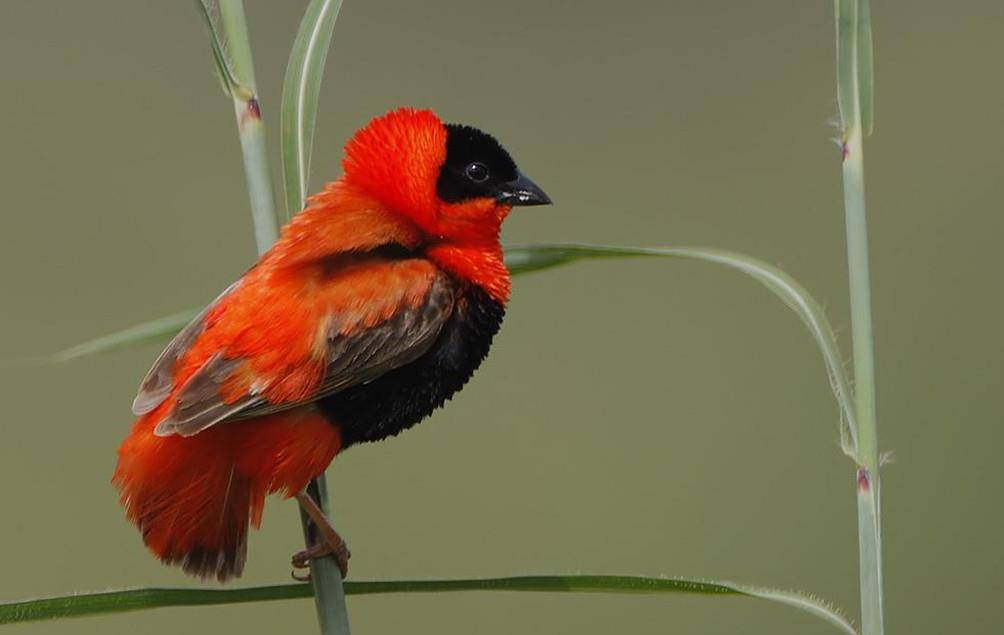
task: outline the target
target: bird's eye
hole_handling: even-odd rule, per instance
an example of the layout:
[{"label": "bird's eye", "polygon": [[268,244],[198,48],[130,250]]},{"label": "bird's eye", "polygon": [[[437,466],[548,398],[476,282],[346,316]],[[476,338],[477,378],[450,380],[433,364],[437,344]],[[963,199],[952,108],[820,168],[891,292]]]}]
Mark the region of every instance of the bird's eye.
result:
[{"label": "bird's eye", "polygon": [[483,163],[477,162],[472,162],[465,169],[465,175],[472,181],[476,183],[484,183],[489,177],[489,170]]}]

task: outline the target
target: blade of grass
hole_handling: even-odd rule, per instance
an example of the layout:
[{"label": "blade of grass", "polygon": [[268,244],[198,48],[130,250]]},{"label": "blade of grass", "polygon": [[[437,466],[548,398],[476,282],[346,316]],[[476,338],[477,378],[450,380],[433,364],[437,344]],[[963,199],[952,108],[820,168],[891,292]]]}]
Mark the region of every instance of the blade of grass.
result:
[{"label": "blade of grass", "polygon": [[311,154],[321,81],[334,26],[343,0],[312,0],[306,10],[291,51],[284,80],[281,108],[282,163],[287,219],[300,210],[307,196]]},{"label": "blade of grass", "polygon": [[196,4],[205,22],[210,35],[211,50],[215,64],[216,73],[226,96],[231,97],[236,93],[247,90],[237,80],[224,51],[225,45],[221,40],[210,8],[205,0],[197,0]]},{"label": "blade of grass", "polygon": [[872,133],[874,114],[873,95],[874,91],[873,68],[873,50],[869,0],[835,0],[837,57],[837,92],[841,123],[844,131],[860,127],[866,136]]},{"label": "blade of grass", "polygon": [[865,136],[872,135],[874,123],[874,87],[873,44],[870,11],[870,0],[858,0],[856,41],[857,61],[856,68],[857,72],[860,116],[862,129]]},{"label": "blade of grass", "polygon": [[173,314],[138,324],[122,330],[92,339],[38,359],[38,363],[60,363],[95,354],[109,351],[128,346],[172,336],[182,329],[199,313],[199,309],[187,309]]},{"label": "blade of grass", "polygon": [[[844,369],[835,334],[820,305],[802,285],[778,268],[748,256],[719,249],[692,247],[626,247],[563,243],[511,245],[505,249],[505,263],[514,276],[586,260],[600,259],[651,257],[696,259],[725,265],[752,276],[770,289],[801,318],[820,348],[833,390],[841,411],[843,448],[853,458],[856,453],[856,417],[849,379]],[[130,343],[122,336],[133,331],[149,334],[155,325],[161,327],[163,335],[172,335],[188,322],[182,321],[167,325],[165,319],[138,326],[88,342],[56,354],[65,355],[67,351],[84,348],[84,355],[102,352],[101,343],[114,337],[118,347]]]},{"label": "blade of grass", "polygon": [[249,195],[256,243],[259,254],[267,250],[278,236],[274,197],[266,147],[264,124],[261,119],[261,110],[257,95],[250,45],[242,0],[221,0],[217,3],[223,35],[217,29],[212,10],[206,0],[201,0],[198,5],[210,31],[210,41],[218,72],[232,99],[238,128],[247,187]]},{"label": "blade of grass", "polygon": [[880,635],[884,632],[880,500],[880,454],[878,449],[874,351],[863,158],[863,135],[870,131],[872,120],[873,68],[869,0],[835,0],[837,55],[837,88],[842,130],[842,167],[847,239],[847,254],[851,313],[856,413],[859,431],[857,483],[859,560],[862,632],[866,635]]},{"label": "blade of grass", "polygon": [[[769,600],[800,609],[823,619],[849,635],[856,635],[855,629],[839,612],[826,603],[806,595],[733,583],[635,576],[587,575],[552,576],[542,575],[480,579],[370,581],[345,583],[346,592],[351,595],[363,595],[397,593],[433,593],[475,591],[544,592],[575,592],[653,594],[669,593],[746,596]],[[306,598],[312,596],[313,588],[308,584],[285,584],[281,585],[236,589],[181,589],[157,588],[124,590],[37,599],[0,604],[0,624],[28,622],[63,618],[80,617],[166,607],[215,605]]]},{"label": "blade of grass", "polygon": [[822,354],[832,389],[841,412],[841,436],[844,451],[853,458],[856,454],[857,423],[850,382],[843,366],[842,358],[834,332],[821,306],[802,285],[782,270],[752,257],[720,249],[700,247],[619,247],[558,243],[513,246],[506,249],[506,263],[514,275],[566,264],[585,259],[636,257],[680,258],[698,260],[724,265],[751,276],[769,289],[798,315],[813,337]]},{"label": "blade of grass", "polygon": [[[334,27],[343,0],[312,0],[304,13],[288,61],[284,80],[281,110],[281,153],[283,165],[283,183],[287,217],[301,209],[306,199],[315,122],[323,70]],[[313,559],[311,566],[311,582],[314,588],[315,606],[322,634],[349,634],[350,628],[342,577],[332,557]],[[328,518],[333,518],[327,493],[326,474],[322,473],[308,484],[308,492],[318,503]],[[316,529],[301,509],[301,519],[305,540],[308,547],[317,542]]]}]

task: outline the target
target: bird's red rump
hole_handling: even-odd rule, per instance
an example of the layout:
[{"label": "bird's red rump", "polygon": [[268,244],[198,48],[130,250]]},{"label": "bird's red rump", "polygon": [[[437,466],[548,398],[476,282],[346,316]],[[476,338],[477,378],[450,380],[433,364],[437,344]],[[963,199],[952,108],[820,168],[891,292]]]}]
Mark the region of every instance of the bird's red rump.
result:
[{"label": "bird's red rump", "polygon": [[338,431],[310,406],[250,420],[212,427],[192,437],[156,436],[153,431],[160,413],[156,411],[139,419],[119,450],[119,463],[113,479],[130,520],[140,528],[145,543],[162,561],[182,565],[191,574],[223,580],[240,574],[243,568],[248,525],[260,526],[266,494],[280,493],[288,497],[303,489],[311,479],[324,471],[341,446]]}]

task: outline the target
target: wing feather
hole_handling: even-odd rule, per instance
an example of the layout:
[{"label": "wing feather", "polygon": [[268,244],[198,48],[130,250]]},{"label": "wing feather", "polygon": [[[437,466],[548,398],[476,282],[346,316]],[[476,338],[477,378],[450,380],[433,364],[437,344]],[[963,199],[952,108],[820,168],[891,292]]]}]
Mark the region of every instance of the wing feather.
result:
[{"label": "wing feather", "polygon": [[264,400],[259,395],[251,393],[240,396],[236,401],[228,401],[220,397],[220,390],[233,373],[245,364],[244,360],[237,358],[228,359],[218,354],[210,359],[189,379],[176,399],[173,411],[159,423],[155,429],[156,434],[162,436],[177,434],[184,436],[191,436],[256,403]]},{"label": "wing feather", "polygon": [[[380,298],[378,302],[391,308],[382,319],[361,321],[350,307],[321,312],[316,321],[319,336],[317,357],[296,358],[295,365],[286,367],[278,374],[259,376],[253,371],[255,359],[244,356],[228,356],[226,350],[214,354],[174,392],[175,408],[155,427],[158,435],[193,435],[215,424],[260,416],[296,407],[374,379],[394,369],[412,362],[429,350],[453,311],[457,289],[455,280],[426,261],[412,261],[416,266],[393,269],[379,269],[393,266],[389,261],[375,266],[381,272],[409,272],[374,277],[367,290]],[[175,362],[202,332],[201,320],[197,318],[190,327],[191,334],[180,334],[158,361],[150,375],[156,381],[144,382],[142,406],[156,399],[163,401],[173,390],[169,373]],[[269,398],[269,388],[287,382],[297,385],[313,375],[315,363],[317,383],[296,398]],[[404,288],[420,283],[426,289],[423,296],[394,305],[392,299],[409,297],[398,288],[379,287],[391,279]],[[331,285],[353,284],[344,280]],[[158,373],[166,373],[166,382]]]},{"label": "wing feather", "polygon": [[132,413],[138,416],[146,414],[157,408],[171,393],[174,387],[173,373],[175,364],[205,330],[204,320],[209,310],[238,286],[239,281],[232,284],[225,290],[176,335],[156,360],[142,381],[132,405]]},{"label": "wing feather", "polygon": [[269,414],[321,399],[356,385],[372,381],[390,371],[416,360],[429,350],[453,311],[456,291],[454,284],[445,274],[440,274],[433,282],[423,303],[416,307],[401,310],[386,321],[357,333],[341,334],[336,327],[330,328],[327,338],[327,366],[324,381],[308,399],[300,402],[271,403],[261,398],[241,410],[234,419],[243,419]]}]

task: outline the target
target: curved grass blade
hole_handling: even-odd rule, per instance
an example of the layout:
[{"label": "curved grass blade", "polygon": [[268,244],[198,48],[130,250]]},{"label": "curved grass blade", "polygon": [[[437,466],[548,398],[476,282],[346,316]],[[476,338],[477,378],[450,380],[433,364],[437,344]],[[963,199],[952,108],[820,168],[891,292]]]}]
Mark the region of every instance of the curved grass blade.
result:
[{"label": "curved grass blade", "polygon": [[[854,457],[856,450],[856,422],[852,393],[834,332],[818,302],[793,278],[778,268],[751,257],[720,249],[692,247],[645,248],[553,243],[508,246],[505,251],[505,262],[514,276],[590,259],[630,258],[647,257],[694,259],[726,265],[753,277],[773,292],[801,318],[820,348],[833,390],[841,410],[843,423],[841,429],[845,452]],[[197,308],[146,323],[81,344],[55,354],[51,359],[64,361],[163,336],[173,335],[197,313]]]},{"label": "curved grass blade", "polygon": [[[286,219],[300,210],[306,200],[315,122],[323,71],[335,24],[343,0],[311,0],[302,19],[291,51],[284,78],[280,118],[281,150]],[[342,578],[332,558],[323,558],[312,561],[311,579],[319,625],[323,634],[348,634],[350,630]],[[331,511],[327,495],[326,475],[322,473],[308,484],[308,492],[320,505],[325,514],[330,518]],[[314,543],[313,527],[306,514],[301,511],[301,520],[307,547]]]},{"label": "curved grass blade", "polygon": [[132,345],[173,336],[192,320],[201,309],[188,309],[143,323],[81,343],[36,360],[40,363],[54,363],[67,362],[82,357],[113,350]]},{"label": "curved grass blade", "polygon": [[523,273],[562,265],[585,259],[639,257],[681,258],[710,262],[727,266],[751,276],[769,289],[797,314],[812,335],[822,354],[832,388],[841,412],[841,439],[844,452],[856,461],[857,449],[857,423],[853,395],[834,332],[821,306],[802,285],[781,269],[752,257],[720,249],[700,247],[685,247],[647,248],[602,246],[578,244],[530,244],[506,248],[506,262],[513,274]]},{"label": "curved grass blade", "polygon": [[300,210],[306,198],[314,129],[321,83],[328,50],[336,20],[343,0],[312,0],[303,16],[288,62],[283,87],[281,107],[281,135],[283,179],[287,218]]},{"label": "curved grass blade", "polygon": [[835,0],[837,57],[837,94],[842,130],[846,136],[851,130],[860,126],[865,136],[870,135],[873,127],[874,112],[873,50],[869,0]]},{"label": "curved grass blade", "polygon": [[233,71],[227,56],[225,45],[220,35],[213,17],[213,12],[206,0],[197,0],[196,3],[205,22],[210,35],[211,51],[214,59],[216,75],[220,81],[225,94],[229,97],[246,99],[252,93],[247,88],[243,87]]},{"label": "curved grass blade", "polygon": [[874,77],[872,31],[870,15],[870,0],[859,0],[858,21],[858,75],[862,128],[865,135],[871,135],[874,123]]},{"label": "curved grass blade", "polygon": [[[805,611],[823,619],[849,635],[857,635],[857,631],[839,612],[824,602],[806,595],[726,582],[720,582],[635,576],[589,575],[543,575],[498,578],[345,582],[345,592],[350,595],[364,595],[398,593],[434,593],[472,591],[628,593],[635,594],[655,594],[670,593],[747,596],[773,601]],[[312,597],[313,589],[309,584],[285,584],[270,586],[236,589],[183,589],[155,588],[122,590],[29,600],[0,604],[0,624],[17,623],[125,612],[166,607],[215,605],[306,598]]]}]

